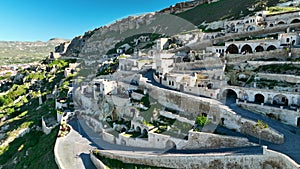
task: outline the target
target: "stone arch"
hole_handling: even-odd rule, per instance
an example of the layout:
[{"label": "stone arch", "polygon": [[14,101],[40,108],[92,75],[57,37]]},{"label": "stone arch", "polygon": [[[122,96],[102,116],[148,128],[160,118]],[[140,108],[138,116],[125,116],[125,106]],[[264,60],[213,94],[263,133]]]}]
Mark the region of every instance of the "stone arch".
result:
[{"label": "stone arch", "polygon": [[207,88],[210,89],[214,88],[213,87],[213,83],[209,83],[208,85],[207,83]]},{"label": "stone arch", "polygon": [[176,145],[175,142],[171,141],[173,140],[168,140],[166,143],[166,148],[171,149],[173,148],[176,149]]},{"label": "stone arch", "polygon": [[231,89],[227,89],[225,90],[224,90],[222,94],[221,99],[222,100],[224,101],[224,104],[229,105],[235,103],[236,103],[236,99],[238,99],[238,95],[237,92]]},{"label": "stone arch", "polygon": [[288,99],[285,95],[281,94],[278,94],[274,96],[273,99],[273,104],[276,105],[288,105]]},{"label": "stone arch", "polygon": [[141,128],[138,126],[137,126],[135,131],[139,133],[141,133]]},{"label": "stone arch", "polygon": [[145,129],[143,129],[142,133],[144,136],[148,136],[148,131]]},{"label": "stone arch", "polygon": [[232,44],[228,46],[226,50],[226,53],[237,54],[238,54],[238,47],[234,44]]},{"label": "stone arch", "polygon": [[269,26],[269,27],[273,27],[274,25],[272,22]]},{"label": "stone arch", "polygon": [[256,52],[263,52],[264,50],[264,48],[263,47],[259,45],[259,47],[258,45],[255,49]]},{"label": "stone arch", "polygon": [[254,98],[254,102],[259,103],[264,103],[265,98],[263,94],[262,94],[259,93],[255,94]]},{"label": "stone arch", "polygon": [[177,57],[175,60],[175,63],[181,63],[181,57]]},{"label": "stone arch", "polygon": [[245,52],[246,53],[252,53],[252,47],[250,45],[246,44],[241,48],[241,53]]},{"label": "stone arch", "polygon": [[226,119],[222,117],[220,122],[222,126],[223,125],[224,125],[225,120]]},{"label": "stone arch", "polygon": [[298,117],[297,120],[297,126],[300,127],[300,117]]},{"label": "stone arch", "polygon": [[296,18],[292,20],[291,23],[291,24],[296,23],[300,23],[300,18]]},{"label": "stone arch", "polygon": [[124,127],[121,128],[121,133],[126,132],[128,130]]},{"label": "stone arch", "polygon": [[184,90],[184,85],[182,84],[180,84],[180,92],[183,92]]},{"label": "stone arch", "polygon": [[238,97],[237,92],[232,89],[225,89],[222,94],[222,95],[223,98],[227,98],[228,96],[232,96],[237,99]]},{"label": "stone arch", "polygon": [[279,21],[277,24],[279,25],[284,24],[286,23],[283,21]]},{"label": "stone arch", "polygon": [[252,25],[249,25],[246,29],[246,31],[254,31],[255,29],[256,28]]},{"label": "stone arch", "polygon": [[270,45],[269,47],[268,45],[267,51],[276,50],[277,49],[274,45]]}]

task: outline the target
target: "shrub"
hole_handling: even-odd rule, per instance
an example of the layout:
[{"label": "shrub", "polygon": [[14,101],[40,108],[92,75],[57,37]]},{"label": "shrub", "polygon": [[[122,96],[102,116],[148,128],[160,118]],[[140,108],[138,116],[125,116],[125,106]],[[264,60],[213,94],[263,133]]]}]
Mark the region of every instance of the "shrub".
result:
[{"label": "shrub", "polygon": [[197,117],[195,121],[195,125],[196,124],[201,127],[202,127],[210,123],[210,122],[207,118],[206,116],[202,115],[201,115]]}]

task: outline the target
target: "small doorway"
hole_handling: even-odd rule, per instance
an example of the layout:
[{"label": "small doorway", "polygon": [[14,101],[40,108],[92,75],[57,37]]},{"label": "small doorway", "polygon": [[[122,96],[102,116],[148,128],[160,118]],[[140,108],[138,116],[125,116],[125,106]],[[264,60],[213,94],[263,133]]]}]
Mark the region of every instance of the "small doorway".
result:
[{"label": "small doorway", "polygon": [[300,117],[298,117],[297,122],[297,126],[300,127]]}]

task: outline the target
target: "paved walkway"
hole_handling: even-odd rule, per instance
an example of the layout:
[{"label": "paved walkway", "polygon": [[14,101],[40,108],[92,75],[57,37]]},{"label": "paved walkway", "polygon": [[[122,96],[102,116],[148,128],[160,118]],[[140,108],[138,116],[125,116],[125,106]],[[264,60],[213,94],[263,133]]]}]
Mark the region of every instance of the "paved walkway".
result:
[{"label": "paved walkway", "polygon": [[[89,150],[93,149],[94,147],[90,141],[75,130],[72,128],[70,132],[67,136],[59,138],[57,138],[55,148],[55,153],[57,160],[60,165],[61,168],[66,169],[96,169],[96,168],[93,164],[90,159],[89,152],[90,154]],[[71,123],[75,123],[74,119]]]}]

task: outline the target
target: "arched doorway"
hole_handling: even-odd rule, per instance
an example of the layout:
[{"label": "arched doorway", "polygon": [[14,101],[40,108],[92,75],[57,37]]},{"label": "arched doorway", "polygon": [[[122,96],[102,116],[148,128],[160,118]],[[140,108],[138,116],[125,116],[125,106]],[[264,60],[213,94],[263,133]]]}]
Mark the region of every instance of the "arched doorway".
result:
[{"label": "arched doorway", "polygon": [[267,49],[267,51],[278,49],[273,45],[270,45]]},{"label": "arched doorway", "polygon": [[276,105],[286,105],[287,107],[288,103],[288,99],[285,95],[279,94],[277,95],[275,95],[273,99],[273,104]]},{"label": "arched doorway", "polygon": [[256,93],[254,102],[257,103],[264,103],[264,96],[261,94],[257,94]]},{"label": "arched doorway", "polygon": [[180,92],[183,92],[184,90],[184,85],[182,84],[180,84]]},{"label": "arched doorway", "polygon": [[228,46],[226,50],[226,53],[234,54],[238,54],[238,47],[234,44],[232,44]]},{"label": "arched doorway", "polygon": [[254,31],[255,29],[256,28],[252,25],[251,25],[247,27],[246,30],[247,31]]},{"label": "arched doorway", "polygon": [[280,25],[285,24],[285,22],[283,21],[281,21],[276,24]]},{"label": "arched doorway", "polygon": [[212,89],[213,88],[213,84],[211,83],[210,82],[207,86],[208,89]]},{"label": "arched doorway", "polygon": [[148,137],[148,131],[145,129],[144,128],[142,133],[144,137]]},{"label": "arched doorway", "polygon": [[166,148],[171,149],[176,149],[176,145],[173,141],[169,140],[166,142]]},{"label": "arched doorway", "polygon": [[297,18],[293,20],[292,19],[291,23],[300,23],[300,19]]},{"label": "arched doorway", "polygon": [[136,132],[139,133],[141,133],[141,129],[138,125],[136,128]]},{"label": "arched doorway", "polygon": [[231,104],[236,102],[236,100],[238,97],[237,93],[233,90],[231,89],[226,89],[222,94],[222,100],[226,101],[225,102],[225,104]]},{"label": "arched doorway", "polygon": [[241,50],[241,53],[252,53],[252,49],[250,45],[247,44],[243,46]]},{"label": "arched doorway", "polygon": [[261,46],[257,46],[255,49],[256,52],[260,52],[264,51],[264,48]]},{"label": "arched doorway", "polygon": [[181,57],[177,57],[175,61],[176,63],[180,63],[181,61]]}]

